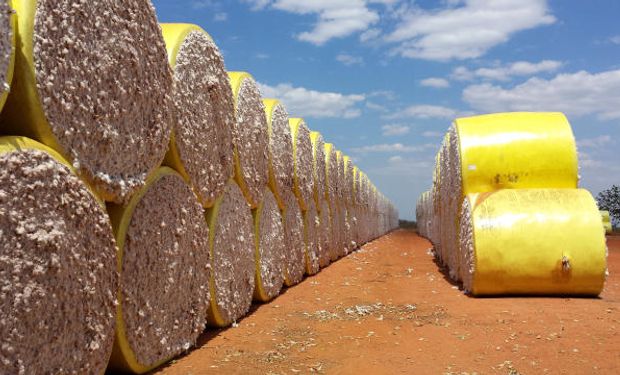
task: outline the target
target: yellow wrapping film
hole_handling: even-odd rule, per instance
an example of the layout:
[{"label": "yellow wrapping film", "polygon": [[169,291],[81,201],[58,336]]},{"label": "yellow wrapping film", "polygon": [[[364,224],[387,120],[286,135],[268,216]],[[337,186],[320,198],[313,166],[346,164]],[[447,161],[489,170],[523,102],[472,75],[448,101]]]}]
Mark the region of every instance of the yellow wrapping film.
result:
[{"label": "yellow wrapping film", "polygon": [[[214,272],[212,271],[209,283],[210,301],[208,312],[208,322],[210,325],[214,325],[218,327],[227,327],[230,323],[223,319],[216,300],[215,277]],[[220,208],[226,194],[221,194],[215,201],[214,205],[206,210],[206,218],[209,228],[209,244],[210,258],[213,263],[214,256],[214,242],[216,231],[216,227]],[[228,181],[228,185],[235,183],[233,178]]]},{"label": "yellow wrapping film", "polygon": [[562,113],[524,113],[502,113],[455,119],[458,133],[461,163],[463,194],[490,191],[509,188],[576,188],[578,180],[577,155],[575,140],[569,123]]},{"label": "yellow wrapping film", "polygon": [[552,294],[597,295],[602,291],[606,275],[606,244],[601,225],[600,214],[591,193],[582,189],[525,189],[521,190],[502,190],[490,193],[467,195],[472,208],[474,267],[471,292],[475,295],[520,294]]},{"label": "yellow wrapping film", "polygon": [[[174,69],[176,65],[176,61],[178,53],[186,38],[192,31],[200,32],[212,40],[209,34],[197,25],[180,23],[160,23],[165,43],[168,56],[169,65]],[[175,170],[183,177],[185,181],[191,181],[182,161],[176,143],[174,129],[171,133],[168,149],[162,165],[167,166]],[[206,207],[212,202],[206,202],[199,190],[192,185],[192,189],[202,204]]]},{"label": "yellow wrapping film", "polygon": [[293,191],[299,202],[300,206],[303,211],[307,210],[308,206],[308,202],[305,201],[302,193],[299,186],[299,169],[300,167],[297,162],[297,148],[298,130],[301,125],[305,123],[304,118],[289,118],[289,124],[291,132],[292,141],[293,147],[294,181],[294,187]]},{"label": "yellow wrapping film", "polygon": [[613,229],[610,218],[610,214],[609,211],[602,210],[600,211],[601,215],[604,229],[605,229],[605,233],[608,234],[612,233]]},{"label": "yellow wrapping film", "polygon": [[[149,188],[163,177],[169,175],[180,175],[175,171],[168,167],[160,167],[148,177],[144,186],[132,196],[130,200],[126,205],[108,204],[108,211],[114,232],[117,245],[117,269],[120,274],[122,271],[122,263],[125,241],[128,228],[131,222],[134,210],[143,197],[148,192]],[[123,298],[119,289],[117,298],[118,302],[116,308],[116,321],[115,338],[111,357],[109,367],[117,371],[130,372],[138,374],[145,373],[171,360],[173,358],[167,358],[152,364],[147,364],[139,363],[126,337],[126,328],[122,316],[122,304]]]},{"label": "yellow wrapping film", "polygon": [[[280,209],[283,209],[285,206],[283,199],[279,193],[279,188],[273,167],[273,162],[271,159],[271,153],[268,153],[269,160],[268,163],[268,186],[270,187],[273,194]],[[270,141],[273,136],[273,127],[272,129],[273,114],[276,107],[282,103],[276,99],[262,99],[264,105],[268,128],[268,133]]]},{"label": "yellow wrapping film", "polygon": [[[17,38],[17,19],[16,12],[12,12],[9,16],[9,21],[11,25],[12,32],[11,51],[9,62],[6,73],[6,82],[11,86],[12,78],[14,73],[15,59],[16,46]],[[4,91],[0,96],[0,111],[1,113],[9,93],[9,91]],[[7,0],[8,7],[13,10],[12,0]]]},{"label": "yellow wrapping film", "polygon": [[[234,178],[241,190],[244,196],[253,209],[258,205],[258,202],[254,202],[244,177],[243,174],[239,152],[236,145],[234,145],[234,169],[235,171]],[[238,101],[238,97],[243,81],[247,79],[248,80],[254,81],[253,77],[248,72],[228,72],[228,73],[233,94],[235,113],[237,111]],[[236,120],[236,114],[235,116],[235,122]]]}]

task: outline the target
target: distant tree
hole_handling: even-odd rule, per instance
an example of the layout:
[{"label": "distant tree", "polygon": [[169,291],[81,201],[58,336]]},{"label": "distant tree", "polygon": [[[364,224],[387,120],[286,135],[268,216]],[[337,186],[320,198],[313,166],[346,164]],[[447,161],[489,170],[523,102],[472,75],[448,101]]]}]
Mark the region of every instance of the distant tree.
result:
[{"label": "distant tree", "polygon": [[611,188],[605,190],[599,193],[596,199],[600,210],[604,210],[609,211],[612,221],[616,226],[620,224],[620,186],[612,185]]}]

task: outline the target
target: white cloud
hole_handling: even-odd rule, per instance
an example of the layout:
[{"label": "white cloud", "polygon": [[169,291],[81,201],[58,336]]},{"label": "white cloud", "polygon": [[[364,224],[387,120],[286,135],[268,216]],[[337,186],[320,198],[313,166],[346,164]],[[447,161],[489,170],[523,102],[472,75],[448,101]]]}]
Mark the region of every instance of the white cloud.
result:
[{"label": "white cloud", "polygon": [[347,66],[358,65],[363,65],[364,61],[362,57],[356,56],[351,55],[342,53],[336,56],[336,60]]},{"label": "white cloud", "polygon": [[616,35],[609,38],[609,41],[614,44],[620,45],[620,35]]},{"label": "white cloud", "polygon": [[577,141],[578,148],[595,148],[595,149],[603,147],[607,145],[614,144],[615,142],[610,135],[604,135],[592,138],[581,139]]},{"label": "white cloud", "polygon": [[265,84],[259,83],[260,89],[264,97],[271,97],[276,98],[282,101],[292,116],[323,118],[353,118],[361,116],[361,111],[357,104],[365,100],[365,95],[347,95],[339,93],[329,92],[322,92],[308,89],[301,87],[295,87],[288,83],[279,84],[275,86],[270,86]]},{"label": "white cloud", "polygon": [[413,105],[403,109],[405,110],[398,111],[386,117],[391,119],[400,118],[423,118],[421,119],[436,118],[451,119],[457,116],[457,111],[446,107],[434,105]]},{"label": "white cloud", "polygon": [[398,156],[393,156],[388,159],[389,162],[392,163],[398,163],[403,161],[405,159],[401,156],[400,156],[396,155]]},{"label": "white cloud", "polygon": [[[316,0],[310,1],[288,0],[242,0],[246,3],[250,4],[255,11],[268,7],[300,15],[315,15],[319,18],[311,31],[302,32],[296,36],[299,40],[308,42],[320,46],[332,39],[346,37],[354,33],[364,31],[379,21],[379,14],[367,6],[370,1],[364,0]],[[393,1],[371,1],[375,3],[389,4]]]},{"label": "white cloud", "polygon": [[215,14],[213,19],[217,22],[223,22],[227,20],[228,18],[228,14],[224,12],[219,12]]},{"label": "white cloud", "polygon": [[420,84],[423,86],[427,87],[438,88],[446,88],[450,87],[450,83],[445,79],[441,78],[430,77],[432,78],[428,78],[421,80]]},{"label": "white cloud", "polygon": [[258,53],[254,56],[258,59],[261,60],[266,60],[270,58],[270,55],[265,53]]},{"label": "white cloud", "polygon": [[585,71],[569,74],[560,74],[549,80],[537,78],[532,78],[521,84],[511,88],[504,88],[486,83],[468,86],[463,92],[463,99],[475,109],[486,112],[523,111],[560,111],[572,116],[597,115],[601,120],[620,119],[620,70],[613,70],[594,74]]},{"label": "white cloud", "polygon": [[368,101],[366,101],[366,107],[369,109],[380,112],[388,112],[388,110],[386,106],[374,102]]},{"label": "white cloud", "polygon": [[422,133],[423,138],[424,137],[431,138],[436,138],[444,136],[444,133],[432,131],[426,131]]},{"label": "white cloud", "polygon": [[404,57],[443,61],[455,59],[466,59],[480,57],[493,47],[507,41],[516,32],[554,23],[556,19],[550,14],[546,0],[467,0],[462,3],[451,1],[444,9],[429,11],[412,6],[400,15],[400,21],[393,32],[386,37],[386,41],[399,44],[392,52]]},{"label": "white cloud", "polygon": [[454,69],[451,76],[455,79],[463,81],[471,80],[475,77],[487,80],[494,80],[505,81],[515,76],[529,76],[544,72],[555,72],[563,65],[562,62],[553,60],[544,60],[534,63],[524,61],[520,61],[504,65],[500,65],[493,67],[487,67],[474,70],[470,70],[466,67],[460,66]]},{"label": "white cloud", "polygon": [[408,134],[410,130],[410,127],[405,125],[396,124],[392,124],[390,125],[386,125],[382,126],[382,135],[385,136],[394,136]]},{"label": "white cloud", "polygon": [[437,147],[436,145],[432,144],[426,144],[422,145],[410,146],[404,145],[400,143],[394,143],[392,144],[383,144],[369,145],[357,148],[353,148],[352,151],[358,153],[410,153],[421,152],[429,149],[433,149]]}]

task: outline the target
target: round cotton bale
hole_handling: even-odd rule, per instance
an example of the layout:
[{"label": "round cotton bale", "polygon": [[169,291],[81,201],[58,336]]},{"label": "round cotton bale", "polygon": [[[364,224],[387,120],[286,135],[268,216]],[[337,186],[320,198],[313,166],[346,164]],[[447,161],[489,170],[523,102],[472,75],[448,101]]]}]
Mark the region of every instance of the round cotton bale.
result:
[{"label": "round cotton bale", "polygon": [[273,194],[267,187],[263,199],[257,208],[253,210],[255,239],[255,255],[256,265],[254,299],[260,302],[267,302],[279,295],[281,289],[284,281],[285,259],[286,248],[284,234],[284,225],[281,213]]},{"label": "round cotton bale", "polygon": [[354,192],[353,183],[353,171],[354,167],[352,161],[349,156],[343,156],[343,203],[347,205],[352,204],[353,200],[353,190]]},{"label": "round cotton bale", "polygon": [[336,150],[333,144],[329,143],[325,143],[324,147],[326,172],[325,173],[326,177],[325,190],[325,196],[328,200],[329,204],[331,205],[335,202],[337,195],[338,171],[338,166],[337,161]]},{"label": "round cotton bale", "polygon": [[89,189],[74,173],[70,164],[57,153],[43,145],[23,137],[1,137],[0,143],[0,232],[3,236],[0,251],[0,333],[2,340],[0,374],[70,373],[104,373],[114,341],[114,321],[118,282],[116,267],[116,244],[103,204],[96,199]]},{"label": "round cotton bale", "polygon": [[1,0],[0,3],[0,113],[2,111],[11,87],[11,83],[14,69],[16,42],[16,34],[15,30],[17,21],[15,13],[13,9],[11,0]]},{"label": "round cotton bale", "polygon": [[223,58],[218,48],[210,36],[198,26],[187,24],[161,24],[162,30],[168,53],[168,59],[174,75],[174,83],[173,98],[176,110],[176,114],[169,148],[163,163],[179,172],[190,183],[203,207],[210,207],[225,188],[228,181],[233,176],[233,156],[232,133],[235,120],[232,93]]},{"label": "round cotton bale", "polygon": [[310,132],[303,119],[299,118],[288,119],[292,136],[294,165],[294,191],[296,196],[299,201],[302,210],[307,210],[309,205],[309,201],[313,199],[315,184],[313,176],[313,149],[310,137]]},{"label": "round cotton bale", "polygon": [[242,72],[228,72],[232,89],[235,107],[235,122],[233,134],[235,178],[251,208],[256,208],[261,200],[265,191],[264,187],[268,184],[268,162],[269,134],[265,110],[257,84],[249,73]]},{"label": "round cotton bale", "polygon": [[70,161],[80,175],[88,181],[103,199],[119,203],[126,202],[132,194],[144,185],[147,177],[162,161],[167,149],[172,123],[172,74],[168,65],[165,46],[152,4],[149,0],[111,1],[97,1],[15,0],[14,5],[17,12],[17,34],[19,50],[16,54],[15,71],[10,94],[0,120],[0,126],[3,132],[31,137],[53,148]]},{"label": "round cotton bale", "polygon": [[269,140],[268,155],[269,184],[281,210],[284,209],[284,202],[283,198],[284,192],[293,189],[294,162],[293,161],[293,149],[291,131],[289,125],[289,120],[288,113],[283,105],[278,101],[274,99],[263,99],[265,109],[268,127]]},{"label": "round cotton bale", "polygon": [[611,223],[609,211],[603,210],[600,211],[601,215],[604,229],[606,234],[609,234],[613,232],[613,228]]},{"label": "round cotton bale", "polygon": [[441,229],[441,250],[442,258],[449,268],[451,277],[459,281],[466,270],[460,270],[458,239],[459,217],[463,199],[466,194],[504,189],[543,188],[576,188],[578,179],[577,154],[575,142],[571,127],[564,115],[560,113],[504,113],[456,119],[451,127],[445,139],[440,169]]},{"label": "round cotton bale", "polygon": [[209,225],[209,243],[212,269],[210,284],[210,294],[211,298],[207,320],[208,324],[220,327],[228,326],[245,315],[249,310],[252,300],[255,287],[255,245],[253,217],[250,208],[238,186],[234,181],[230,181],[222,194],[211,208],[207,209],[207,221]]},{"label": "round cotton bale", "polygon": [[286,257],[286,265],[284,274],[285,278],[285,285],[290,287],[297,284],[303,280],[306,263],[306,248],[310,245],[305,241],[309,238],[316,238],[306,236],[306,227],[304,224],[304,217],[297,199],[291,190],[285,190],[283,197],[285,205],[283,212],[284,228],[286,248],[285,259]]},{"label": "round cotton bale", "polygon": [[341,204],[344,200],[345,194],[344,189],[345,191],[344,170],[344,163],[343,156],[344,156],[340,150],[336,150],[336,162],[338,171],[336,188],[337,194],[337,198],[336,203]]},{"label": "round cotton bale", "polygon": [[319,206],[321,198],[324,198],[326,189],[326,165],[325,150],[323,138],[319,132],[314,131],[310,133],[311,142],[313,149],[313,165],[314,187],[314,195],[315,203]]},{"label": "round cotton bale", "polygon": [[322,196],[319,202],[319,209],[318,220],[319,224],[318,233],[319,248],[318,261],[319,268],[327,267],[331,262],[334,244],[333,233],[331,219],[332,215],[329,203],[325,196]]},{"label": "round cotton bale", "polygon": [[463,203],[459,240],[464,272],[463,285],[465,290],[475,295],[520,294],[556,294],[597,295],[602,291],[606,275],[606,249],[605,236],[601,230],[600,217],[595,201],[588,191],[580,189],[518,189],[468,195]]},{"label": "round cotton bale", "polygon": [[116,337],[110,366],[112,370],[138,373],[145,373],[186,351],[194,345],[199,335],[204,330],[209,302],[210,257],[208,244],[209,232],[202,207],[192,190],[178,173],[167,167],[161,167],[147,179],[145,186],[136,193],[125,206],[109,205],[109,213],[114,229],[118,246],[119,271],[121,280],[117,310]]},{"label": "round cotton bale", "polygon": [[321,247],[324,235],[321,232],[320,218],[318,209],[316,203],[312,200],[308,202],[308,209],[303,212],[304,230],[304,237],[306,245],[305,258],[305,273],[309,275],[313,275],[319,272],[320,268],[320,263]]}]

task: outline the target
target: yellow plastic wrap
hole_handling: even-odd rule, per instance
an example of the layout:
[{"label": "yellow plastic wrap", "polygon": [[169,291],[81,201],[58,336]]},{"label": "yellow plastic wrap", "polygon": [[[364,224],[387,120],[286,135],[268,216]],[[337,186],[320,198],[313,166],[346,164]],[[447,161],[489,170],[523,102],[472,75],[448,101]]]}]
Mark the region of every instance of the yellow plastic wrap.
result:
[{"label": "yellow plastic wrap", "polygon": [[[17,20],[16,13],[14,12],[9,15],[9,21],[11,25],[12,33],[12,37],[11,46],[12,50],[7,68],[6,75],[6,83],[11,84],[12,79],[14,71],[15,61],[16,44],[17,38]],[[9,93],[9,91],[2,90],[0,93],[0,113],[3,108]],[[12,0],[7,0],[8,6],[11,9],[13,9]],[[4,82],[0,82],[1,85]]]},{"label": "yellow plastic wrap", "polygon": [[471,193],[484,192],[508,188],[576,188],[578,180],[577,156],[575,140],[569,123],[562,113],[501,113],[456,119],[455,122],[458,133],[462,179],[463,195]]},{"label": "yellow plastic wrap", "polygon": [[[209,34],[197,25],[177,23],[179,24],[160,24],[166,46],[169,63],[173,70],[176,65],[177,55],[188,34],[195,30],[204,33],[210,39]],[[172,168],[178,172],[187,181],[191,181],[186,171],[178,150],[174,132],[172,130],[170,138],[169,147],[164,160],[163,164]],[[194,189],[196,194],[201,197],[198,190]]]},{"label": "yellow plastic wrap", "polygon": [[[167,167],[160,167],[146,179],[146,183],[138,192],[133,195],[127,205],[123,206],[119,205],[109,205],[108,211],[114,232],[117,244],[117,264],[118,272],[121,273],[124,246],[127,233],[135,208],[153,184],[163,177],[169,175],[179,175],[175,171]],[[115,339],[112,354],[110,361],[110,366],[117,370],[139,374],[145,373],[169,361],[172,358],[167,358],[152,364],[147,364],[139,363],[133,350],[127,338],[125,324],[122,318],[122,303],[118,303],[116,307],[116,324]],[[118,297],[118,301],[123,301],[123,297],[119,288]]]},{"label": "yellow plastic wrap", "polygon": [[467,195],[470,211],[464,210],[460,242],[462,251],[465,255],[464,267],[468,270],[464,278],[464,287],[475,295],[520,294],[552,294],[597,295],[602,291],[606,275],[606,244],[596,203],[588,191],[581,189],[525,189],[521,190],[502,190],[490,193]]}]

